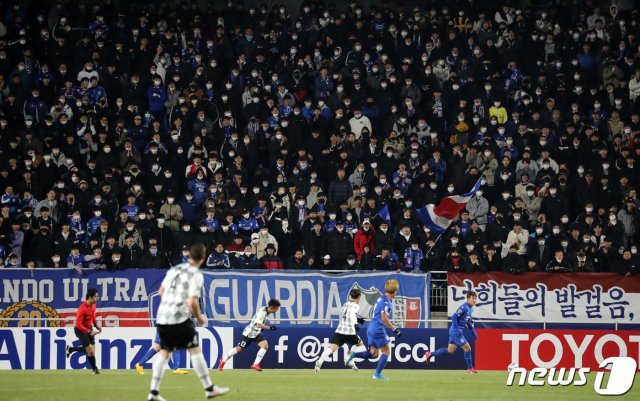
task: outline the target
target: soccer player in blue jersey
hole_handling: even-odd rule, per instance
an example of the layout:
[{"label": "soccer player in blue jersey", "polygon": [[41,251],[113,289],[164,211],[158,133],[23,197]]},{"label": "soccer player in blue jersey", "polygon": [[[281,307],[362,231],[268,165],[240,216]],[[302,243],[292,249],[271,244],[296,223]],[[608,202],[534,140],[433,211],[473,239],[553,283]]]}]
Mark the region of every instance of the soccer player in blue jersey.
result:
[{"label": "soccer player in blue jersey", "polygon": [[[156,335],[152,346],[147,352],[141,360],[136,363],[135,368],[137,373],[144,376],[144,364],[156,354],[160,349],[160,340],[159,335],[156,331]],[[189,372],[180,368],[181,358],[180,352],[172,352],[172,357],[169,361],[169,365],[173,370],[173,374],[183,375]]]},{"label": "soccer player in blue jersey", "polygon": [[427,364],[430,362],[431,357],[452,354],[456,351],[457,347],[461,347],[464,351],[464,357],[468,367],[468,373],[473,374],[477,373],[473,366],[471,347],[463,334],[463,327],[469,329],[476,340],[478,336],[475,330],[472,318],[473,307],[477,301],[477,295],[475,291],[470,290],[467,294],[465,303],[460,306],[451,316],[452,325],[449,329],[449,341],[448,348],[440,348],[432,353],[427,351],[425,355]]},{"label": "soccer player in blue jersey", "polygon": [[374,379],[387,379],[381,373],[385,367],[390,354],[389,337],[386,332],[386,328],[391,329],[398,337],[402,336],[400,330],[391,323],[392,311],[393,307],[392,300],[398,291],[399,285],[398,280],[392,279],[385,282],[385,294],[378,299],[374,308],[373,317],[368,327],[367,332],[369,346],[369,350],[361,352],[352,352],[344,364],[347,365],[355,358],[370,359],[375,358],[381,353],[376,370],[373,376]]}]

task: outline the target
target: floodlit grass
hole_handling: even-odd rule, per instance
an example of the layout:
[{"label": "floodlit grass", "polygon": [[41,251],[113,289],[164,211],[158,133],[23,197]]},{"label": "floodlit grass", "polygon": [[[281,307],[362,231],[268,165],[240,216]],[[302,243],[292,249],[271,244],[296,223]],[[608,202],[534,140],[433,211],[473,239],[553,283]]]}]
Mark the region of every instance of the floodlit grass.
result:
[{"label": "floodlit grass", "polygon": [[[588,375],[588,385],[581,387],[506,387],[507,372],[482,372],[472,376],[463,371],[409,370],[388,370],[384,372],[389,381],[372,380],[372,370],[362,370],[355,372],[345,369],[325,369],[316,375],[311,368],[307,370],[267,370],[260,372],[244,369],[220,372],[212,370],[212,378],[215,384],[231,387],[231,392],[222,399],[228,400],[267,401],[301,400],[306,401],[351,401],[396,400],[400,401],[423,400],[518,400],[594,400],[602,397],[596,394],[593,389],[595,374]],[[151,371],[147,370],[144,376],[137,375],[134,370],[103,370],[101,375],[93,375],[87,370],[79,371],[0,371],[0,401],[145,401],[148,393]],[[205,396],[200,384],[193,371],[184,376],[176,376],[167,371],[162,384],[161,395],[169,401],[202,400]],[[612,400],[640,400],[640,381],[636,380],[634,388],[622,397],[607,397]]]}]

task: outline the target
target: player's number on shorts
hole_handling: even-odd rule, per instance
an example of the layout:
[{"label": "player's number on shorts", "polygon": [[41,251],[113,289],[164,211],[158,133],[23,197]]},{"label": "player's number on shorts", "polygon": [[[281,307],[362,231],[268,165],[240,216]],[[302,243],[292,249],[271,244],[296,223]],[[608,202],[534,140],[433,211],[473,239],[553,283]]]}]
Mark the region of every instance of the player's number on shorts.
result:
[{"label": "player's number on shorts", "polygon": [[18,327],[42,327],[42,320],[41,322],[42,315],[41,311],[35,310],[30,311],[19,311],[16,316],[21,319],[18,323]]},{"label": "player's number on shorts", "polygon": [[240,348],[245,348],[247,344],[246,345],[246,340],[245,342],[244,340],[240,342],[239,345]]}]

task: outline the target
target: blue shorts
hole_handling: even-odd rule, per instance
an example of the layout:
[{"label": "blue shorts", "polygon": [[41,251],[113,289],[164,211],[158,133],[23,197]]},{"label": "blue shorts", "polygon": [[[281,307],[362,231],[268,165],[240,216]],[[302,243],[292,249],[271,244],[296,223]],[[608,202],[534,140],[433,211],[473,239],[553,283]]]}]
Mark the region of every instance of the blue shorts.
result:
[{"label": "blue shorts", "polygon": [[459,331],[449,331],[449,339],[448,343],[451,344],[455,344],[456,346],[460,346],[460,347],[467,343],[467,341],[463,334],[461,330]]},{"label": "blue shorts", "polygon": [[367,333],[368,341],[368,345],[379,349],[388,344],[389,344],[390,340],[388,336],[385,331],[375,330],[368,330]]}]

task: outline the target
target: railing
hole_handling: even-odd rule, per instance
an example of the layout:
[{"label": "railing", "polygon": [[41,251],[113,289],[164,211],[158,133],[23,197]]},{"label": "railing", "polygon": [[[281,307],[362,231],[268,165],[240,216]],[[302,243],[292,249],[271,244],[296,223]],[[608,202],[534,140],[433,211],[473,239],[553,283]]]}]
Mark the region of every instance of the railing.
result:
[{"label": "railing", "polygon": [[431,312],[447,312],[448,292],[448,280],[446,271],[431,271],[431,288],[430,294]]}]

